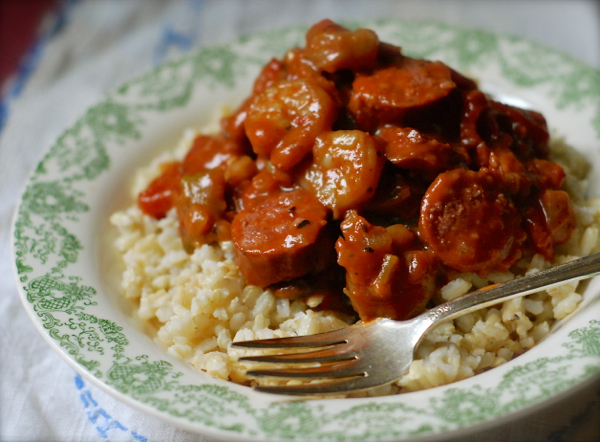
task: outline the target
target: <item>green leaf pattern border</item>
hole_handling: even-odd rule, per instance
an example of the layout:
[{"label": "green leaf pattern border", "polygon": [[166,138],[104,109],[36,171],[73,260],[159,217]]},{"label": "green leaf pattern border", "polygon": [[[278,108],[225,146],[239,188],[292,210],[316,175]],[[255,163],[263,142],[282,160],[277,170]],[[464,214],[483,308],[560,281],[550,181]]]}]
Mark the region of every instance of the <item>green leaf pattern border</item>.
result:
[{"label": "green leaf pattern border", "polygon": [[[496,385],[451,386],[440,393],[426,393],[426,401],[406,400],[402,397],[340,401],[280,401],[255,403],[251,397],[230,385],[192,383],[169,362],[136,353],[121,325],[93,314],[98,292],[80,276],[76,265],[87,246],[75,233],[92,208],[86,203],[86,188],[111,168],[111,145],[127,149],[127,144],[141,139],[148,117],[187,107],[199,85],[214,91],[229,90],[241,82],[248,83],[248,71],[256,70],[272,56],[280,56],[288,48],[302,43],[304,29],[294,28],[244,37],[233,43],[202,49],[190,56],[166,64],[122,86],[92,108],[61,135],[32,173],[18,209],[13,228],[13,255],[20,288],[30,315],[57,346],[89,375],[157,415],[173,418],[185,427],[219,436],[256,440],[390,440],[437,434],[489,421],[542,402],[600,372],[600,321],[594,320],[572,331],[557,355],[514,366]],[[484,31],[458,28],[433,22],[380,21],[355,24],[375,29],[383,40],[401,44],[407,54],[427,58],[440,58],[461,71],[496,63],[504,78],[519,87],[546,87],[548,98],[560,109],[592,109],[589,124],[600,141],[600,73],[563,55],[517,38],[499,36]],[[573,360],[579,360],[579,370],[573,371]]]}]

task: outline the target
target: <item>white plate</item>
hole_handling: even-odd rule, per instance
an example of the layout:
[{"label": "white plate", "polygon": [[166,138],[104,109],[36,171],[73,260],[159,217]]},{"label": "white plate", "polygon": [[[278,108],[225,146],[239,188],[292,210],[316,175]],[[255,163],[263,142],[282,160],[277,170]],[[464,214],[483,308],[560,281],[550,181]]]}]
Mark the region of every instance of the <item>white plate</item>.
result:
[{"label": "white plate", "polygon": [[[399,396],[365,399],[292,401],[213,378],[163,353],[130,317],[116,287],[117,276],[105,265],[109,254],[107,230],[109,213],[130,204],[128,188],[131,171],[177,140],[183,128],[203,124],[224,104],[235,105],[246,96],[260,67],[273,56],[280,56],[290,47],[303,44],[304,29],[287,29],[244,38],[230,44],[206,48],[191,56],[166,64],[128,83],[91,108],[54,143],[31,176],[17,212],[13,230],[13,255],[22,299],[33,322],[55,350],[88,379],[124,401],[170,423],[214,438],[248,440],[401,440],[424,436],[460,434],[544,405],[600,373],[600,281],[591,281],[581,308],[539,345],[507,364],[470,379],[444,387]],[[407,55],[442,60],[465,74],[480,80],[481,88],[506,100],[542,111],[556,133],[589,157],[598,171],[600,144],[600,74],[569,58],[523,40],[433,23],[378,21],[359,24],[375,30],[382,40],[402,46]],[[600,195],[596,172],[591,179],[595,195]]]}]

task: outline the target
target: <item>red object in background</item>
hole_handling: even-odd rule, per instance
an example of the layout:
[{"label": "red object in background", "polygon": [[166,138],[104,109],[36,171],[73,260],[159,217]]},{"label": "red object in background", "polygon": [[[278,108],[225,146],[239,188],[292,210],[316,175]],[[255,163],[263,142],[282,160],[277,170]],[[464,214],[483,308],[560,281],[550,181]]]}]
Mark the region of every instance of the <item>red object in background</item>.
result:
[{"label": "red object in background", "polygon": [[4,83],[10,76],[16,73],[23,59],[34,43],[38,34],[43,18],[57,6],[59,0],[0,0],[0,95],[2,95]]}]

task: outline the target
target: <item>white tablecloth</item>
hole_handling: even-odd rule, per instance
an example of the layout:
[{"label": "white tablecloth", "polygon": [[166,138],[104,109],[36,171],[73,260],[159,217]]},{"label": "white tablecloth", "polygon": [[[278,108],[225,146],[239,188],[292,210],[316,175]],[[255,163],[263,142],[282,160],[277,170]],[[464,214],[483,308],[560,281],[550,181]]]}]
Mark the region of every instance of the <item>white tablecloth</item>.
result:
[{"label": "white tablecloth", "polygon": [[[0,412],[0,441],[177,441],[206,441],[203,437],[180,430],[142,413],[114,399],[79,376],[49,347],[30,322],[18,297],[10,253],[10,232],[11,218],[27,175],[37,162],[41,154],[76,117],[108,91],[166,59],[173,58],[200,46],[223,41],[254,31],[294,24],[310,24],[326,17],[336,20],[376,18],[431,19],[508,34],[520,35],[563,52],[600,69],[600,3],[594,0],[479,0],[465,1],[443,0],[325,0],[321,1],[265,0],[121,0],[67,1],[49,22],[0,107]],[[528,416],[474,436],[473,441],[600,441],[599,387],[597,383],[576,397]]]}]

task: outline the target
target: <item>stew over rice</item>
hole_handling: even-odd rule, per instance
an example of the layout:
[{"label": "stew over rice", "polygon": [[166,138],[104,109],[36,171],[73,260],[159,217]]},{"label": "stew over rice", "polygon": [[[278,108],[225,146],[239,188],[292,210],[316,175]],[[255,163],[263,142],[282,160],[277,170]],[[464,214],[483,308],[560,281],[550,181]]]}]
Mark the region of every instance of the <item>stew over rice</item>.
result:
[{"label": "stew over rice", "polygon": [[272,59],[261,71],[250,95],[233,114],[222,119],[220,134],[197,136],[184,160],[163,164],[162,173],[139,195],[138,204],[144,213],[162,219],[173,207],[177,210],[181,240],[188,253],[209,242],[232,240],[238,266],[249,284],[271,288],[276,296],[293,298],[320,293],[325,298],[318,308],[355,312],[362,321],[382,316],[402,320],[422,312],[438,289],[460,272],[474,272],[483,277],[493,271],[507,271],[522,257],[538,253],[550,262],[556,246],[569,240],[576,220],[568,194],[560,189],[566,176],[561,166],[549,160],[549,135],[543,115],[495,101],[479,90],[476,83],[438,61],[426,61],[405,56],[400,48],[381,42],[373,31],[362,29],[352,31],[325,19],[307,31],[305,47],[290,50],[280,59]]}]

